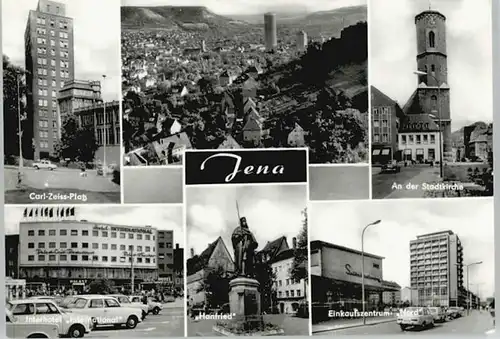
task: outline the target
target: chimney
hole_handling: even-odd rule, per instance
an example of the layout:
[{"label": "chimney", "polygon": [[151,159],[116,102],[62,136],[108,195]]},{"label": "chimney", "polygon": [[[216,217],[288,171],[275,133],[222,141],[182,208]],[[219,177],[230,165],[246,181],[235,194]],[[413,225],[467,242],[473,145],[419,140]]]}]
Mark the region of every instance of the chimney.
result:
[{"label": "chimney", "polygon": [[297,245],[297,239],[298,238],[294,237],[292,239],[292,245],[293,249],[296,249]]},{"label": "chimney", "polygon": [[191,248],[190,251],[191,258],[193,258],[195,255],[194,248]]},{"label": "chimney", "polygon": [[175,249],[177,249],[178,251],[179,247],[179,243],[176,243],[176,245]]}]

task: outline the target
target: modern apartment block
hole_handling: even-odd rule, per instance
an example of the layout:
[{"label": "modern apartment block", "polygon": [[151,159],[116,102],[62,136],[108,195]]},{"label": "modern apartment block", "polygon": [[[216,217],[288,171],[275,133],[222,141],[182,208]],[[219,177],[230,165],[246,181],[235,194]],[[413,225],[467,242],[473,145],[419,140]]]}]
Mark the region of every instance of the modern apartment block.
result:
[{"label": "modern apartment block", "polygon": [[60,119],[58,109],[58,93],[67,81],[74,78],[74,54],[73,19],[66,16],[66,4],[45,0],[39,0],[36,10],[30,10],[25,32],[25,57],[27,92],[27,127],[23,132],[23,153],[26,158],[37,159],[47,158],[51,156],[59,139],[59,129]]},{"label": "modern apartment block", "polygon": [[169,230],[158,230],[157,239],[158,270],[160,280],[174,283],[174,249],[173,245],[174,241],[174,236],[173,231]]},{"label": "modern apartment block", "polygon": [[458,236],[451,231],[443,231],[417,236],[417,239],[410,241],[411,283],[411,288],[415,293],[418,304],[425,306],[462,306],[465,302],[465,290],[463,286],[463,248]]}]

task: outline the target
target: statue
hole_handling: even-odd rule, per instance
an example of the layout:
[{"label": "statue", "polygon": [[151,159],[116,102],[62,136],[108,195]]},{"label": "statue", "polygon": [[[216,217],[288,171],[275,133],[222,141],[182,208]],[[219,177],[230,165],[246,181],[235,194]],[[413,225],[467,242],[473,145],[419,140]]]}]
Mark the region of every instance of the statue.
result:
[{"label": "statue", "polygon": [[234,230],[231,238],[234,251],[236,270],[237,276],[243,276],[250,277],[253,275],[254,267],[255,251],[258,246],[258,244],[254,236],[247,225],[246,218],[242,217],[240,220],[240,225]]}]

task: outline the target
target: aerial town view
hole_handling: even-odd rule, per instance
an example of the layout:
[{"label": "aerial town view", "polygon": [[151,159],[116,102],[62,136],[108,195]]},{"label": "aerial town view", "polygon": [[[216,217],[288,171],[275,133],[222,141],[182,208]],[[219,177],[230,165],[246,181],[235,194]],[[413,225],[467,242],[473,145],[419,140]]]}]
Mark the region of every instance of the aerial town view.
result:
[{"label": "aerial town view", "polygon": [[122,48],[123,141],[125,151],[124,165],[135,166],[164,165],[180,165],[185,149],[226,149],[308,147],[310,164],[349,163],[368,162],[367,142],[368,138],[367,116],[368,106],[367,73],[367,10],[365,1],[352,0],[346,8],[345,2],[319,2],[313,6],[305,2],[297,9],[286,1],[270,9],[265,2],[258,1],[251,5],[238,5],[226,0],[213,8],[192,5],[196,2],[166,2],[166,6],[151,7],[154,2],[141,0],[123,0],[121,10]]}]

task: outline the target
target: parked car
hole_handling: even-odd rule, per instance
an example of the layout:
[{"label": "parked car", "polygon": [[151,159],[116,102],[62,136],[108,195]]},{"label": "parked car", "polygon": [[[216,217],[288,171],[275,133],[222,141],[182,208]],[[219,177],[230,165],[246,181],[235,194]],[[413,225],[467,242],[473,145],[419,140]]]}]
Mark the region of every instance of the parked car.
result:
[{"label": "parked car", "polygon": [[[148,298],[147,303],[148,309],[148,313],[151,313],[155,315],[158,315],[163,308],[162,304],[153,300],[152,298]],[[142,300],[143,296],[134,295],[136,296],[130,296],[130,301],[135,303],[139,303],[143,304]]]},{"label": "parked car", "polygon": [[66,309],[68,309],[70,305],[76,301],[78,297],[79,296],[65,296],[59,303],[59,307]]},{"label": "parked car", "polygon": [[42,160],[38,162],[34,162],[32,165],[33,168],[37,170],[42,169],[46,169],[53,170],[57,169],[57,165],[53,164],[51,161],[47,160]]},{"label": "parked car", "polygon": [[59,329],[58,325],[49,323],[37,323],[29,322],[31,323],[20,322],[18,318],[12,314],[9,310],[6,309],[6,334],[8,338],[57,338],[59,335]]},{"label": "parked car", "polygon": [[449,318],[454,319],[458,318],[463,316],[463,311],[459,308],[461,307],[449,307],[447,311],[448,315]]},{"label": "parked car", "polygon": [[140,319],[144,320],[149,312],[149,306],[144,304],[140,302],[132,301],[132,298],[128,296],[124,295],[108,295],[115,298],[119,301],[122,306],[136,308],[140,309],[142,312],[142,318]]},{"label": "parked car", "polygon": [[63,299],[62,297],[58,296],[35,296],[31,298],[33,299],[42,300],[50,300],[57,304],[59,306],[61,305],[59,305]]},{"label": "parked car", "polygon": [[404,331],[410,327],[417,328],[423,328],[421,329],[432,327],[434,326],[434,318],[428,308],[424,307],[408,307],[398,314],[397,321],[402,331]]},{"label": "parked car", "polygon": [[400,172],[401,168],[396,160],[392,160],[382,166],[381,172],[384,173],[396,173]]},{"label": "parked car", "polygon": [[104,326],[113,325],[116,327],[120,327],[124,325],[129,329],[134,329],[142,320],[142,310],[137,308],[122,306],[116,298],[98,295],[79,295],[73,303],[68,304],[68,308],[73,312],[89,315],[92,319],[94,326]]},{"label": "parked car", "polygon": [[447,315],[445,311],[440,307],[430,307],[429,310],[431,314],[432,314],[434,318],[434,322],[437,323],[445,322],[447,317]]},{"label": "parked car", "polygon": [[15,300],[7,302],[7,309],[22,323],[45,324],[50,324],[57,325],[59,334],[59,336],[67,336],[71,338],[80,338],[91,331],[93,327],[91,316],[83,315],[75,315],[70,312],[67,312],[61,309],[51,300],[37,299],[26,299],[24,300]]}]

